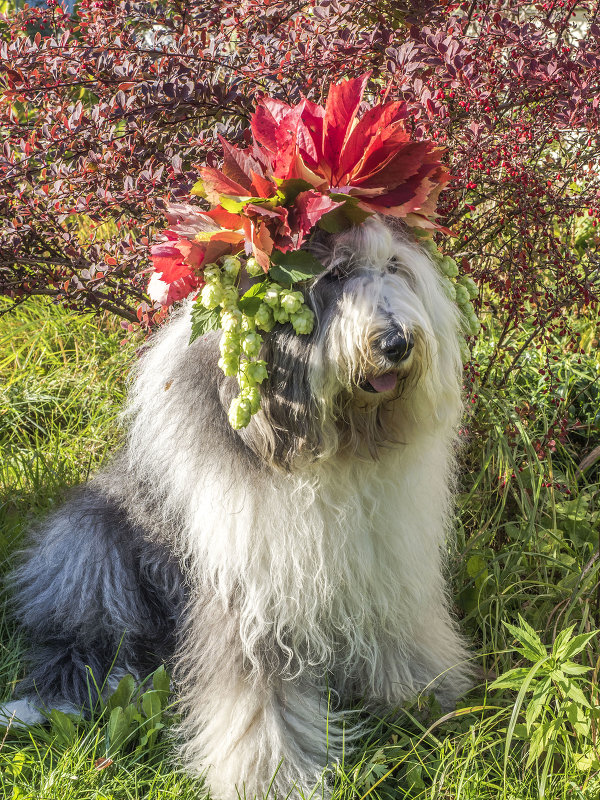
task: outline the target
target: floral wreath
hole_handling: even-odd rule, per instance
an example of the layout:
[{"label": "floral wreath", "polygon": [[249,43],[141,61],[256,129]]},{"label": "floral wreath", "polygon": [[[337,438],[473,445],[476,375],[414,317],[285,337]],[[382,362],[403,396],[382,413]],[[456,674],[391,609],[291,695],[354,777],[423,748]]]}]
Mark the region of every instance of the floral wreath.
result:
[{"label": "floral wreath", "polygon": [[191,295],[197,296],[192,311],[192,341],[210,329],[222,329],[219,366],[227,376],[236,376],[241,391],[228,410],[232,428],[244,428],[260,407],[259,385],[267,376],[267,365],[259,356],[263,339],[258,330],[268,332],[277,324],[291,323],[297,335],[311,333],[315,317],[295,285],[315,278],[325,267],[302,246],[317,227],[332,234],[361,223],[375,213],[400,217],[421,238],[443,274],[446,291],[462,307],[464,332],[474,335],[480,326],[470,301],[478,292],[470,277],[453,283],[459,272],[453,259],[440,255],[430,234],[434,230],[451,233],[435,222],[437,198],[451,176],[440,160],[444,151],[431,142],[412,140],[405,124],[408,114],[404,101],[382,102],[358,114],[370,72],[359,77],[331,85],[324,107],[304,99],[294,106],[267,96],[260,98],[250,124],[251,145],[241,150],[220,137],[224,153],[222,170],[204,166],[191,194],[205,198],[212,207],[208,212],[190,204],[172,205],[166,213],[170,226],[151,250],[154,270],[147,289],[151,300],[165,308]]}]

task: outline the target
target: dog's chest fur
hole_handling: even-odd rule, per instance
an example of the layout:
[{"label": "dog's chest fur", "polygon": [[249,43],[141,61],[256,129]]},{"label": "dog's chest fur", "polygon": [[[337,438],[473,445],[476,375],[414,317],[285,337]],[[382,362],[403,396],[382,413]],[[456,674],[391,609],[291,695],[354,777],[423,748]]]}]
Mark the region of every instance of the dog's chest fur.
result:
[{"label": "dog's chest fur", "polygon": [[195,514],[189,521],[187,547],[202,578],[215,586],[225,605],[233,595],[239,598],[242,636],[249,659],[259,661],[261,646],[275,638],[284,651],[293,652],[295,661],[303,657],[312,664],[347,663],[373,663],[372,652],[384,638],[412,640],[437,584],[447,498],[443,481],[423,480],[435,458],[444,458],[444,448],[438,448],[432,438],[427,454],[423,452],[423,442],[385,453],[379,462],[345,461],[339,458],[292,475],[275,472],[245,478],[232,466],[230,480],[196,487]]}]

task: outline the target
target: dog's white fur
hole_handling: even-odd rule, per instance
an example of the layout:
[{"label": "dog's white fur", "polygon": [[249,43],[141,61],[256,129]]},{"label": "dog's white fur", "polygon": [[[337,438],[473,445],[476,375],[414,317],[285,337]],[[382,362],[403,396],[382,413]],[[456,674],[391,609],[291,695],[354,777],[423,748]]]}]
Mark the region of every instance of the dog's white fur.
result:
[{"label": "dog's white fur", "polygon": [[[309,297],[319,323],[308,347],[299,336],[274,344],[270,393],[284,397],[264,409],[240,436],[226,426],[224,409],[233,391],[229,381],[220,382],[217,405],[209,399],[216,379],[206,354],[216,352],[214,336],[188,347],[190,324],[187,311],[167,326],[141,361],[128,407],[129,431],[126,450],[93,485],[98,493],[127,512],[127,518],[145,531],[143,539],[173,551],[186,584],[187,603],[175,658],[181,696],[183,757],[192,772],[205,773],[213,796],[233,800],[237,792],[262,795],[271,784],[285,794],[295,785],[310,790],[361,731],[361,724],[343,705],[361,699],[368,707],[396,706],[419,692],[434,690],[445,706],[469,686],[468,658],[451,616],[444,577],[445,542],[451,516],[457,428],[461,413],[461,368],[456,307],[445,297],[435,267],[417,246],[375,218],[328,244],[320,255],[330,276],[345,272],[331,290],[317,281]],[[359,387],[366,376],[391,369],[377,346],[390,324],[413,333],[414,350],[397,368],[400,378],[396,393],[371,394]],[[93,595],[116,605],[115,568]],[[15,581],[30,580],[43,546],[37,543]],[[276,375],[293,375],[296,363],[306,382],[293,393]],[[125,647],[123,661],[135,671],[134,647]],[[34,602],[21,593],[22,618]],[[51,541],[57,523],[39,541]],[[67,547],[63,524],[60,547]]]}]

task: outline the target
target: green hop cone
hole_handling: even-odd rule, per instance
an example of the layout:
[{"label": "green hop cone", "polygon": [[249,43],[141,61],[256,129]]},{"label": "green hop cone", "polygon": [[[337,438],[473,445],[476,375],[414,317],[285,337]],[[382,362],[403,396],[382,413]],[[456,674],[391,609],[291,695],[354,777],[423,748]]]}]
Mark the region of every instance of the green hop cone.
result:
[{"label": "green hop cone", "polygon": [[303,306],[299,311],[291,315],[291,322],[294,328],[295,334],[309,334],[312,332],[314,325],[314,314],[307,306]]},{"label": "green hop cone", "polygon": [[219,359],[218,364],[219,367],[226,376],[231,377],[235,376],[237,374],[239,365],[239,357],[229,354],[226,356],[224,356]]},{"label": "green hop cone", "polygon": [[240,334],[234,331],[223,331],[219,346],[221,354],[224,358],[230,357],[238,359],[240,352]]},{"label": "green hop cone", "polygon": [[203,307],[209,310],[214,309],[220,305],[223,299],[223,291],[221,287],[214,283],[207,283],[202,289],[200,297],[200,301]]},{"label": "green hop cone", "polygon": [[241,330],[244,332],[251,331],[255,331],[256,325],[254,317],[248,316],[246,314],[242,314],[241,326]]},{"label": "green hop cone", "polygon": [[246,390],[257,386],[257,383],[249,375],[247,371],[247,367],[249,362],[244,361],[241,366],[238,372],[237,377],[238,383],[243,393]]},{"label": "green hop cone", "polygon": [[215,264],[209,264],[203,271],[203,276],[206,283],[215,283],[220,284],[222,275],[220,268]]},{"label": "green hop cone", "polygon": [[247,362],[245,366],[245,372],[250,382],[250,385],[261,383],[266,379],[268,375],[266,367],[266,362],[261,360]]},{"label": "green hop cone", "polygon": [[241,344],[244,353],[249,357],[253,357],[258,356],[263,340],[261,335],[254,331],[248,331],[244,333]]},{"label": "green hop cone", "polygon": [[471,358],[471,352],[469,347],[466,341],[462,337],[459,344],[460,348],[460,353],[462,362],[465,363],[469,362]]},{"label": "green hop cone", "polygon": [[250,403],[250,408],[251,414],[257,413],[260,407],[261,398],[259,389],[256,386],[244,388],[241,393],[241,397],[248,400]]},{"label": "green hop cone", "polygon": [[229,308],[221,313],[221,326],[224,331],[239,331],[241,327],[242,313],[236,308]]},{"label": "green hop cone", "polygon": [[266,305],[274,309],[280,307],[280,295],[282,291],[282,287],[276,283],[272,283],[266,292],[264,296],[263,301]]},{"label": "green hop cone", "polygon": [[223,270],[226,276],[232,280],[236,279],[239,273],[241,266],[239,259],[234,256],[229,256],[224,259],[223,264]]},{"label": "green hop cone", "polygon": [[446,295],[450,300],[455,301],[456,299],[456,292],[454,284],[446,277],[442,275],[441,282],[443,290]]},{"label": "green hop cone", "polygon": [[440,269],[444,275],[450,278],[455,278],[458,274],[458,268],[455,260],[448,256],[444,256],[440,263]]},{"label": "green hop cone", "polygon": [[422,243],[423,248],[431,257],[436,258],[440,258],[440,254],[436,244],[433,238],[426,238]]},{"label": "green hop cone", "polygon": [[284,308],[280,307],[274,307],[273,310],[273,316],[276,322],[280,324],[283,324],[289,321],[290,317],[288,313]]},{"label": "green hop cone", "polygon": [[234,285],[223,286],[223,297],[221,303],[224,309],[229,310],[237,309],[239,298],[239,293],[237,287]]},{"label": "green hop cone", "polygon": [[473,305],[469,299],[461,308],[461,309],[464,315],[468,318],[475,315],[476,317]]},{"label": "green hop cone", "polygon": [[232,400],[228,414],[229,420],[232,427],[237,430],[245,427],[249,424],[251,417],[251,404],[250,400],[241,396],[238,396]]},{"label": "green hop cone", "polygon": [[264,276],[264,271],[258,262],[255,257],[249,257],[246,262],[245,266],[246,272],[252,277],[257,277]]},{"label": "green hop cone", "polygon": [[255,325],[268,333],[273,328],[275,323],[273,313],[270,307],[264,303],[261,303],[254,317]]},{"label": "green hop cone", "polygon": [[455,289],[456,302],[460,307],[464,307],[468,304],[471,305],[467,288],[459,284],[454,287]]},{"label": "green hop cone", "polygon": [[481,325],[475,313],[473,313],[469,318],[469,328],[470,334],[474,336],[478,334],[481,328]]},{"label": "green hop cone", "polygon": [[303,304],[303,296],[301,292],[287,292],[281,296],[280,300],[281,306],[287,313],[291,315],[299,311]]},{"label": "green hop cone", "polygon": [[463,276],[460,280],[461,285],[462,285],[466,288],[468,293],[471,300],[476,298],[478,295],[478,289],[476,284],[473,279],[467,276]]}]

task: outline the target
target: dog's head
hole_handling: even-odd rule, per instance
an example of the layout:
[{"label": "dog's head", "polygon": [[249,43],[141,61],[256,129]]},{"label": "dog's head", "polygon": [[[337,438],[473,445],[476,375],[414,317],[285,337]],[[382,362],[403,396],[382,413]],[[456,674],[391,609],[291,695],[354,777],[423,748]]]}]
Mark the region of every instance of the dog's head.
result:
[{"label": "dog's head", "polygon": [[305,291],[306,301],[315,312],[316,322],[312,335],[296,335],[291,325],[277,326],[265,340],[263,356],[269,364],[269,377],[262,388],[262,410],[243,434],[248,444],[270,462],[288,469],[302,461],[326,458],[340,452],[376,458],[381,447],[410,441],[417,430],[445,436],[454,430],[461,412],[460,366],[457,309],[444,293],[436,270],[427,255],[397,226],[393,227],[376,217],[342,234],[324,235],[310,246],[326,269]]}]

